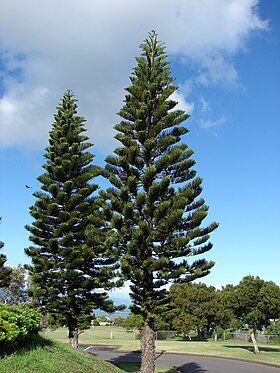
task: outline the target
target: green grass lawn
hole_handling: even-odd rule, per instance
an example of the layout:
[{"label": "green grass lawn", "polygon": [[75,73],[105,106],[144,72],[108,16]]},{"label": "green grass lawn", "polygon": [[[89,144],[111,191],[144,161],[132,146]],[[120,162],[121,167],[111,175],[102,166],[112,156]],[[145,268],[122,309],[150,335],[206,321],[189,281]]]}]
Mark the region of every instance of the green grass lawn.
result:
[{"label": "green grass lawn", "polygon": [[[115,366],[101,360],[80,350],[74,350],[67,345],[56,340],[67,342],[67,330],[64,328],[60,328],[54,332],[48,331],[45,333],[49,338],[45,338],[41,336],[34,338],[32,343],[27,344],[13,352],[6,353],[0,353],[0,373],[55,373],[59,372],[76,373],[104,373],[139,372],[139,365],[127,362],[119,365],[120,369]],[[276,364],[280,365],[280,346],[259,344],[261,354],[258,356],[254,354],[252,345],[248,343],[236,341],[207,341],[203,342],[197,341],[169,341],[165,340],[156,342],[157,353],[163,351],[197,354],[238,358]],[[135,351],[140,350],[140,341],[137,339],[116,339],[113,335],[117,336],[117,330],[113,330],[113,334],[109,331],[113,329],[105,329],[108,338],[104,340],[104,331],[93,327],[92,330],[80,335],[80,343],[114,345],[120,351]],[[157,366],[156,372],[174,373],[177,371],[169,367]],[[99,340],[98,336],[103,338]]]},{"label": "green grass lawn", "polygon": [[[207,341],[192,341],[160,340],[156,342],[156,349],[159,353],[162,350],[169,352],[173,352],[208,355],[236,358],[280,365],[280,345],[264,344],[258,344],[261,354],[256,356],[253,351],[253,347],[251,343],[236,341],[218,341],[216,342],[211,340]],[[93,327],[80,335],[80,343],[91,344],[95,344],[116,345],[119,351],[133,351],[140,350],[140,342],[137,338],[137,334],[129,333],[122,329],[109,326],[110,327]],[[48,331],[44,334],[47,336],[67,343],[67,330],[64,328],[60,328],[54,332]]]},{"label": "green grass lawn", "polygon": [[[59,373],[106,373],[139,372],[141,366],[136,363],[120,363],[116,366],[95,357],[82,351],[71,348],[64,343],[48,339],[41,336],[37,336],[24,346],[5,353],[3,352],[0,353],[0,373]],[[156,373],[177,373],[177,370],[164,366],[156,365]]]},{"label": "green grass lawn", "polygon": [[32,343],[26,345],[25,347],[19,348],[13,352],[0,355],[0,373],[55,373],[59,372],[76,373],[120,373],[124,371],[106,362],[101,360],[79,350],[75,350],[62,343],[55,341],[46,339],[39,336],[39,337],[34,338]]}]

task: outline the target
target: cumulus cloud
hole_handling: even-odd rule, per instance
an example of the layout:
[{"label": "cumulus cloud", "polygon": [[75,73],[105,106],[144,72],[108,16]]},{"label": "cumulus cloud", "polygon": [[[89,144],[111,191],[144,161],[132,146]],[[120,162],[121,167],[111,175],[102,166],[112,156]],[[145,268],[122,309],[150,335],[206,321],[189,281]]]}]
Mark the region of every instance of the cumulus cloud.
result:
[{"label": "cumulus cloud", "polygon": [[[268,25],[257,12],[258,0],[156,0],[152,1],[142,0],[108,0],[100,2],[89,0],[78,1],[74,0],[27,0],[20,2],[16,0],[2,0],[0,18],[0,146],[32,144],[36,147],[44,146],[58,100],[66,89],[73,89],[79,101],[79,114],[86,117],[90,136],[98,149],[105,152],[113,147],[113,126],[118,120],[116,112],[120,109],[125,92],[123,88],[129,84],[128,78],[135,63],[134,57],[139,54],[138,46],[147,35],[148,31],[155,29],[159,34],[159,38],[166,42],[168,53],[186,67],[190,64],[197,67],[196,84],[234,84],[238,78],[238,72],[234,64],[234,58],[237,53],[246,51],[248,41],[252,35],[267,29]],[[186,101],[186,95],[181,87],[177,97],[180,103],[189,113],[193,108],[193,104]]]},{"label": "cumulus cloud", "polygon": [[185,97],[181,92],[177,90],[169,98],[177,102],[177,104],[174,110],[177,109],[185,111],[187,114],[191,115],[193,111],[194,107],[194,103],[192,102],[188,102]]}]

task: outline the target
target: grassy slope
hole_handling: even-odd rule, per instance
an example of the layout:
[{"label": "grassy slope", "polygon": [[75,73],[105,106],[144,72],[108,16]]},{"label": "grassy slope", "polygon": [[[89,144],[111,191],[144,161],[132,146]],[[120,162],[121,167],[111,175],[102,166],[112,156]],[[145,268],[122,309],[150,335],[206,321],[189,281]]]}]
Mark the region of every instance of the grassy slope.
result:
[{"label": "grassy slope", "polygon": [[72,373],[118,373],[122,372],[121,370],[108,363],[94,357],[79,350],[74,350],[66,345],[59,342],[49,340],[38,336],[30,345],[23,347],[12,353],[0,356],[0,369],[1,373],[40,373],[38,372],[51,373],[63,372]]}]

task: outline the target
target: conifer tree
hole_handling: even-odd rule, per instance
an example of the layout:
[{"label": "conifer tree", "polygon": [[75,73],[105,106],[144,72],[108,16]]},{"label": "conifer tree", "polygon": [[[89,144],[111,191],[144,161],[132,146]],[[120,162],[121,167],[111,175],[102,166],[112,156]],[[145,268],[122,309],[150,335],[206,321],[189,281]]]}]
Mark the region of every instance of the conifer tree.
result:
[{"label": "conifer tree", "polygon": [[30,239],[34,245],[25,249],[26,253],[32,260],[32,265],[27,267],[31,276],[31,297],[36,300],[41,309],[57,323],[68,326],[70,344],[74,347],[78,347],[78,334],[80,330],[89,327],[94,307],[110,311],[114,309],[112,303],[103,289],[110,289],[117,284],[113,281],[115,265],[115,256],[109,252],[103,243],[106,232],[106,226],[100,210],[100,202],[95,192],[99,187],[91,181],[100,173],[100,168],[92,164],[93,156],[87,149],[92,146],[85,134],[84,118],[77,115],[77,105],[72,92],[68,90],[64,95],[57,109],[49,136],[49,145],[44,156],[47,162],[42,166],[47,171],[37,178],[41,184],[41,190],[34,193],[36,200],[35,204],[30,207],[30,213],[35,220],[25,228],[31,233]]},{"label": "conifer tree", "polygon": [[[5,255],[4,254],[0,254],[0,288],[7,287],[9,284],[10,280],[11,268],[6,266],[5,267],[6,260],[7,260]],[[4,246],[4,244],[1,240],[0,243],[0,251]]]},{"label": "conifer tree", "polygon": [[111,220],[112,228],[116,233],[116,243],[122,252],[121,265],[123,276],[131,282],[132,312],[142,315],[144,323],[141,345],[142,351],[141,372],[149,373],[154,371],[155,349],[155,340],[154,325],[155,315],[164,312],[168,305],[166,285],[170,283],[183,283],[207,275],[214,263],[203,259],[187,259],[204,253],[211,249],[212,244],[208,242],[209,234],[218,226],[215,222],[205,227],[201,226],[209,211],[202,196],[202,180],[192,168],[196,162],[191,158],[193,152],[186,144],[181,142],[181,137],[189,131],[181,124],[190,116],[183,111],[175,109],[177,103],[170,97],[177,89],[173,84],[164,44],[158,40],[157,35],[153,30],[140,47],[142,52],[130,78],[131,84],[126,90],[124,105],[120,111],[121,122],[114,127],[117,132],[115,138],[121,143],[112,156],[106,157],[105,175],[112,185],[102,196],[107,199],[109,208],[114,212]]}]

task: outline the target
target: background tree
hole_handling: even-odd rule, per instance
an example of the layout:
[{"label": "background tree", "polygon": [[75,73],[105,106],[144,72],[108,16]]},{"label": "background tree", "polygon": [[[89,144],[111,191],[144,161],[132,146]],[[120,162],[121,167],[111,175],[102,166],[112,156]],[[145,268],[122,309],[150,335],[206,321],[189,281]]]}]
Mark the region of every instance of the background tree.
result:
[{"label": "background tree", "polygon": [[122,252],[121,266],[124,278],[131,281],[132,312],[136,314],[142,314],[144,327],[141,343],[142,352],[141,371],[147,373],[154,371],[155,345],[154,319],[157,314],[164,312],[168,304],[167,291],[164,286],[171,282],[187,282],[208,274],[214,263],[201,259],[188,261],[187,258],[203,254],[212,248],[211,243],[207,243],[210,234],[217,226],[217,222],[204,227],[200,227],[209,212],[203,198],[199,197],[202,191],[202,179],[197,177],[195,172],[192,168],[195,162],[191,157],[193,152],[180,138],[189,131],[183,126],[179,125],[189,117],[184,111],[175,109],[177,103],[170,97],[177,89],[172,83],[175,79],[171,77],[163,43],[158,41],[156,32],[152,32],[141,46],[142,54],[137,59],[137,64],[130,79],[132,84],[128,87],[123,106],[119,113],[123,120],[114,127],[117,132],[115,138],[122,144],[114,151],[115,155],[106,157],[105,175],[112,185],[103,196],[109,200],[108,218],[112,209],[114,213],[111,222],[113,230],[117,230],[116,245]]},{"label": "background tree", "polygon": [[172,329],[181,331],[185,335],[196,329],[199,339],[203,339],[207,335],[219,324],[220,304],[219,299],[219,295],[214,286],[207,287],[207,285],[202,283],[188,283],[186,284],[174,284],[171,286],[169,295],[174,305],[174,309],[170,312],[169,319],[172,324]]},{"label": "background tree", "polygon": [[16,305],[27,302],[29,298],[28,299],[27,290],[28,282],[26,270],[20,263],[17,267],[11,267],[11,271],[9,284],[7,287],[3,288],[0,297],[3,303],[7,304]]},{"label": "background tree", "polygon": [[234,312],[236,318],[246,325],[253,329],[251,336],[254,345],[255,353],[260,353],[256,342],[255,335],[257,330],[262,330],[262,328],[270,324],[270,319],[276,319],[280,317],[280,289],[274,282],[266,282],[258,277],[250,276],[251,275],[245,277],[235,286],[228,286],[226,297],[227,295],[228,306],[231,307]]},{"label": "background tree", "polygon": [[123,327],[128,330],[134,330],[132,329],[142,330],[143,326],[143,319],[141,315],[137,314],[129,314],[125,319],[122,324],[122,328]]},{"label": "background tree", "polygon": [[227,284],[226,286],[222,287],[222,289],[218,291],[220,300],[219,322],[219,326],[224,330],[228,330],[228,329],[233,331],[242,328],[243,324],[241,320],[236,317],[235,310],[235,305],[234,286],[231,284]]},{"label": "background tree", "polygon": [[[5,266],[6,260],[7,260],[5,255],[4,254],[0,254],[0,288],[2,288],[8,286],[10,279],[11,270],[9,267]],[[1,240],[0,243],[0,251],[4,246],[4,244]]]},{"label": "background tree", "polygon": [[[142,330],[143,326],[143,317],[139,314],[134,314],[130,313],[125,319],[122,323],[122,327],[126,328],[128,330],[136,329],[140,331]],[[159,315],[155,315],[154,325],[155,331],[162,330],[168,330],[170,329],[169,325],[169,321]]]},{"label": "background tree", "polygon": [[108,299],[106,291],[100,291],[104,289],[109,289],[116,285],[112,279],[114,277],[115,259],[113,252],[109,252],[104,244],[104,236],[106,232],[106,226],[100,210],[100,201],[94,194],[98,187],[91,180],[99,174],[99,168],[92,164],[93,156],[87,149],[92,146],[85,135],[84,118],[77,115],[77,105],[72,92],[67,90],[57,108],[49,139],[49,145],[44,156],[47,162],[42,166],[46,172],[37,178],[42,183],[41,191],[35,192],[36,202],[29,210],[35,222],[25,227],[31,233],[30,238],[34,245],[26,249],[26,253],[32,260],[32,265],[27,267],[31,276],[32,285],[31,294],[41,308],[54,322],[68,326],[70,342],[73,347],[78,347],[78,332],[90,325],[93,309],[98,308],[108,311],[114,310],[112,302]]}]

